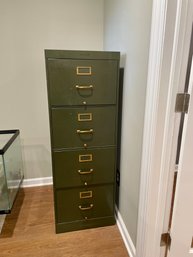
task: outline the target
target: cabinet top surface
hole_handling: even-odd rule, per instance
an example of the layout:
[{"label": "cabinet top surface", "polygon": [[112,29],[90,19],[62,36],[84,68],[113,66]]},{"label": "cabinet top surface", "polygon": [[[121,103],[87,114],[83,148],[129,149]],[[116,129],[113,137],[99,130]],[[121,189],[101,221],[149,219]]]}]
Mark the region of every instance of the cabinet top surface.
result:
[{"label": "cabinet top surface", "polygon": [[59,58],[78,59],[112,59],[119,60],[120,58],[120,54],[119,52],[101,51],[88,51],[70,50],[60,50],[46,49],[45,52],[45,57],[48,58]]}]

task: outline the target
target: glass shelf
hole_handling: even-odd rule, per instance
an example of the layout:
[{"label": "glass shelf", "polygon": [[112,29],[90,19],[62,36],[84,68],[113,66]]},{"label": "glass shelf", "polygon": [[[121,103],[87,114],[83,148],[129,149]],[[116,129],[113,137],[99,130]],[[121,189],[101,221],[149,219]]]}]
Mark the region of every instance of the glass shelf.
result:
[{"label": "glass shelf", "polygon": [[19,188],[23,178],[23,169],[20,140],[19,130],[4,130],[0,132],[0,214],[5,214],[10,213]]}]

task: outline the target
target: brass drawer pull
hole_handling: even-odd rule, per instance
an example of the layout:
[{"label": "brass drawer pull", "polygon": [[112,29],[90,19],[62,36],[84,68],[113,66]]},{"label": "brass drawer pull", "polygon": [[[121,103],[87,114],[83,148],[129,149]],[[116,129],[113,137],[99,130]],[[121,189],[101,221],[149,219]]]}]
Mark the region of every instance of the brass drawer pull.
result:
[{"label": "brass drawer pull", "polygon": [[92,198],[93,194],[92,191],[84,191],[79,193],[80,199]]},{"label": "brass drawer pull", "polygon": [[78,113],[78,121],[82,122],[87,121],[92,121],[92,113]]},{"label": "brass drawer pull", "polygon": [[92,162],[93,160],[92,154],[87,154],[83,155],[79,155],[79,162]]},{"label": "brass drawer pull", "polygon": [[89,204],[91,205],[87,207],[82,207],[80,204],[79,209],[83,211],[92,209],[94,206],[93,204]]},{"label": "brass drawer pull", "polygon": [[91,134],[95,131],[92,129],[88,129],[90,130],[77,130],[77,133],[80,134]]},{"label": "brass drawer pull", "polygon": [[91,174],[93,171],[93,169],[88,170],[90,171],[84,171],[78,170],[78,173],[81,175]]},{"label": "brass drawer pull", "polygon": [[76,85],[76,89],[93,89],[93,85]]},{"label": "brass drawer pull", "polygon": [[92,67],[90,66],[77,66],[76,69],[76,74],[79,75],[88,75],[86,76],[91,75],[92,75]]}]

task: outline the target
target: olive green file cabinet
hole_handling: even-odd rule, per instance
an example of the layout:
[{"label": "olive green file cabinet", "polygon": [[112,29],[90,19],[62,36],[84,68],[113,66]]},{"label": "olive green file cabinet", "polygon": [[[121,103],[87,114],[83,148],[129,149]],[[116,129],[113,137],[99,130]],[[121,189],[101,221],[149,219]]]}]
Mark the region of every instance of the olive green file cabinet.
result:
[{"label": "olive green file cabinet", "polygon": [[49,110],[50,122],[51,144],[53,176],[54,201],[55,215],[56,233],[71,231],[115,224],[115,213],[114,215],[115,201],[116,171],[117,159],[117,138],[118,116],[119,82],[119,62],[120,56],[119,52],[85,51],[51,50],[45,50]]}]

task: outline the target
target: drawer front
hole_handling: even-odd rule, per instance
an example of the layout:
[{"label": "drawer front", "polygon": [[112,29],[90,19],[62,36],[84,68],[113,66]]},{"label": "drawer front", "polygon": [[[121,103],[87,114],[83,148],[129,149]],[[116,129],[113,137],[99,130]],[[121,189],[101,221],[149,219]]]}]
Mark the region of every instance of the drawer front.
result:
[{"label": "drawer front", "polygon": [[81,60],[59,59],[49,59],[47,63],[48,72],[49,92],[49,97],[51,105],[81,105],[85,102],[88,104],[114,104],[116,103],[118,72],[118,62],[114,60]]},{"label": "drawer front", "polygon": [[85,184],[89,185],[103,183],[113,183],[115,180],[115,168],[116,148],[108,148],[106,149],[97,149],[77,151],[78,150],[72,151],[53,152],[54,179],[55,187],[56,188],[69,187],[85,185]]},{"label": "drawer front", "polygon": [[75,221],[88,219],[93,219],[108,216],[114,216],[114,189],[113,185],[104,185],[102,186],[93,187],[85,188],[76,188],[72,189],[56,190],[55,194],[56,214],[56,220],[58,223]]},{"label": "drawer front", "polygon": [[54,148],[84,147],[85,143],[88,147],[93,146],[116,145],[116,107],[112,106],[108,107],[88,108],[53,108],[51,113],[52,117],[52,143]]}]

